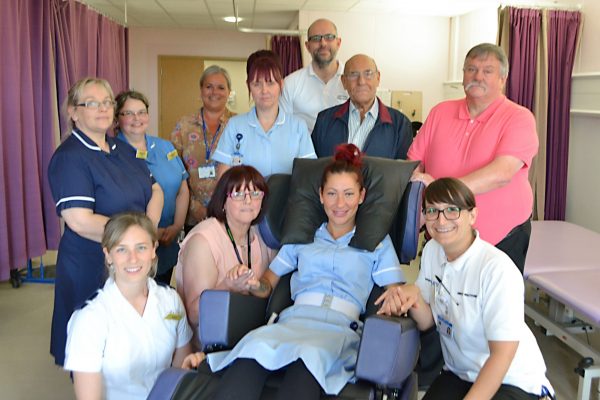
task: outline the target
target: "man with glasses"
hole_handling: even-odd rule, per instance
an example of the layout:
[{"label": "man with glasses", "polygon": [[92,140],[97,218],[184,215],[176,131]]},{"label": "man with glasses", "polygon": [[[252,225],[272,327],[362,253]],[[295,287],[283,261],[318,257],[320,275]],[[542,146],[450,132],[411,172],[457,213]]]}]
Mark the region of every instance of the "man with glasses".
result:
[{"label": "man with glasses", "polygon": [[422,161],[411,180],[422,181],[427,185],[439,177],[457,177],[475,193],[479,212],[476,226],[483,240],[491,243],[508,254],[522,273],[531,231],[530,217],[532,213],[533,195],[528,179],[529,167],[538,150],[538,140],[534,117],[529,110],[504,97],[503,90],[508,73],[508,60],[503,50],[494,44],[482,43],[472,48],[466,55],[463,70],[463,84],[466,98],[442,102],[432,109],[409,151],[409,159]]},{"label": "man with glasses", "polygon": [[412,130],[410,120],[399,111],[384,105],[376,95],[380,80],[380,73],[374,60],[369,56],[362,54],[357,54],[346,61],[342,82],[350,97],[345,103],[327,109],[319,113],[312,135],[313,142],[317,156],[322,157],[333,155],[336,146],[342,143],[353,143],[367,155],[395,159],[405,159],[412,140]]},{"label": "man with glasses", "polygon": [[308,30],[308,37],[305,45],[312,58],[312,62],[307,66],[287,76],[284,81],[283,90],[280,100],[280,104],[284,111],[303,119],[307,124],[310,133],[313,129],[317,115],[321,110],[343,102],[349,97],[341,82],[342,67],[336,57],[341,41],[334,23],[326,19],[318,19],[311,24]]}]

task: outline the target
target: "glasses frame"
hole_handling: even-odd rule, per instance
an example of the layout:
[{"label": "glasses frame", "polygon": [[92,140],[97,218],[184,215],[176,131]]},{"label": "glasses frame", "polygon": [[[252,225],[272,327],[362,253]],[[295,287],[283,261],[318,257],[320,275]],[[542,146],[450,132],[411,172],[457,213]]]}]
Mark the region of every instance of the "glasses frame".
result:
[{"label": "glasses frame", "polygon": [[98,110],[102,106],[107,109],[114,108],[116,104],[117,103],[113,100],[105,100],[101,101],[93,100],[88,100],[84,102],[76,104],[75,106],[78,107],[84,107],[91,110]]},{"label": "glasses frame", "polygon": [[[440,213],[443,213],[446,220],[451,221],[458,220],[460,217],[463,210],[471,211],[473,209],[464,209],[460,207],[456,206],[449,206],[443,209],[439,209],[432,207],[427,207],[422,210],[425,220],[430,222],[438,220]],[[456,218],[449,218],[446,212],[454,212],[454,210],[448,211],[451,209],[458,209],[458,214]],[[428,210],[434,210],[437,212],[435,218],[428,218]]]},{"label": "glasses frame", "polygon": [[[233,201],[238,201],[240,202],[245,201],[246,197],[248,197],[252,200],[262,200],[264,197],[264,191],[260,190],[246,190],[242,191],[234,191],[227,194],[227,198],[228,197]],[[243,192],[243,197],[235,197],[233,196],[238,196],[242,194]]]},{"label": "glasses frame", "polygon": [[146,109],[142,109],[144,110],[138,110],[137,112],[129,111],[130,110],[123,111],[118,113],[119,116],[126,118],[133,119],[135,116],[139,119],[144,118],[149,116],[148,110]]},{"label": "glasses frame", "polygon": [[362,76],[366,81],[370,81],[375,78],[376,75],[378,71],[376,70],[366,69],[368,70],[360,71],[352,71],[344,75],[348,81],[358,81],[359,77]]},{"label": "glasses frame", "polygon": [[308,41],[314,43],[318,43],[322,41],[323,39],[327,42],[331,42],[337,39],[337,35],[335,34],[327,33],[329,34],[316,35],[312,35],[308,37]]}]

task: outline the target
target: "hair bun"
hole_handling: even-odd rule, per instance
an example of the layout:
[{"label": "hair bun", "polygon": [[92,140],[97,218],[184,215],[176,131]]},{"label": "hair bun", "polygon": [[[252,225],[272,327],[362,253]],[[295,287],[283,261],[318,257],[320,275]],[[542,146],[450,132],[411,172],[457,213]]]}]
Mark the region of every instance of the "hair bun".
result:
[{"label": "hair bun", "polygon": [[351,165],[355,166],[359,168],[362,166],[362,154],[359,148],[355,145],[351,143],[344,143],[346,144],[341,144],[336,147],[334,157],[334,161],[344,161]]}]

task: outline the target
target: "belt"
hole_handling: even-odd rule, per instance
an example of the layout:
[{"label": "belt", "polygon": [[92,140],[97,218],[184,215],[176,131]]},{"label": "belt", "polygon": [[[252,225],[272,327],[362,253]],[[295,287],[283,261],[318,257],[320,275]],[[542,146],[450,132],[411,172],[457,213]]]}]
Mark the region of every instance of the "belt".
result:
[{"label": "belt", "polygon": [[323,293],[310,292],[308,293],[303,293],[298,295],[295,300],[295,305],[310,305],[322,307],[341,312],[353,320],[358,320],[360,313],[360,308],[353,303],[335,296],[323,294]]}]

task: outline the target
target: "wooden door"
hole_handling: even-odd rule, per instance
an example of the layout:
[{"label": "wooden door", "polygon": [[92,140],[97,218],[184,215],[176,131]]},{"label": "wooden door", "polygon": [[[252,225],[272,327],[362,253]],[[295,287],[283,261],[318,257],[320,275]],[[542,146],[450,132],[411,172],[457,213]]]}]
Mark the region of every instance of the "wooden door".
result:
[{"label": "wooden door", "polygon": [[159,129],[158,136],[170,140],[170,135],[179,119],[185,115],[191,115],[199,109],[200,105],[200,98],[199,79],[204,68],[204,62],[202,57],[184,56],[158,56],[159,88]]}]

